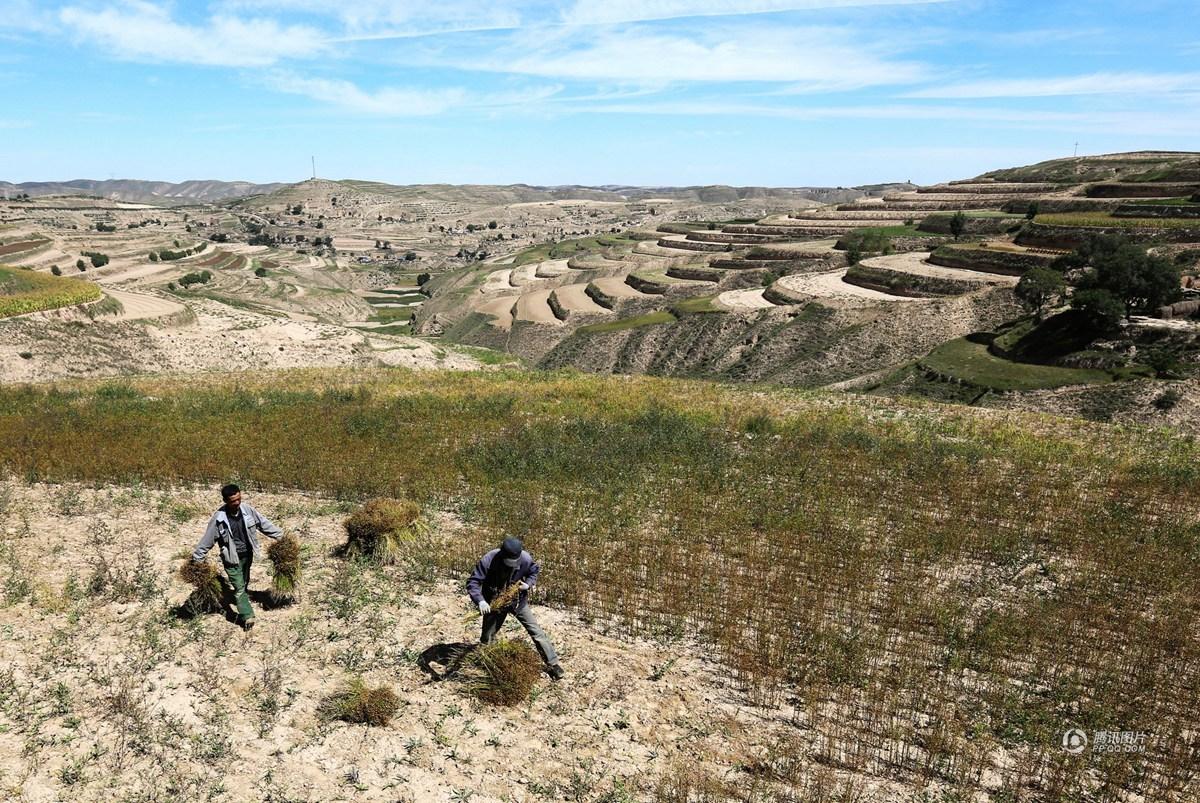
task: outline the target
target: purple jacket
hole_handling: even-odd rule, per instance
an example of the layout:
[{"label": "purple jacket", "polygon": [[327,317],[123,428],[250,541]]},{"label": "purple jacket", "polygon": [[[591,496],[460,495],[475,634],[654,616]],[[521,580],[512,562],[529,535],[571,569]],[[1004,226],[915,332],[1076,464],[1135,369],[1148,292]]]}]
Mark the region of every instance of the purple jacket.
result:
[{"label": "purple jacket", "polygon": [[[524,582],[532,588],[536,584],[540,568],[528,551],[522,551],[517,568],[509,570],[498,561],[493,571],[493,563],[500,550],[494,549],[487,553],[479,560],[466,584],[467,591],[471,599],[476,605],[483,600],[489,601],[499,594],[504,588],[516,582]],[[514,608],[520,608],[526,605],[528,600],[528,591],[522,591]]]}]

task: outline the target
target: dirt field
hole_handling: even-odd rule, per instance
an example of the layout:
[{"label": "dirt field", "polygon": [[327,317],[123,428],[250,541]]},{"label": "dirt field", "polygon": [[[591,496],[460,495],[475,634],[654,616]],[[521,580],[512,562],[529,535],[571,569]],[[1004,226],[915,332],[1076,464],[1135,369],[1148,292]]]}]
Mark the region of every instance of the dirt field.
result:
[{"label": "dirt field", "polygon": [[[415,663],[418,653],[438,643],[473,641],[479,627],[462,590],[462,577],[423,579],[400,568],[381,570],[352,566],[332,552],[343,539],[344,508],[333,501],[301,495],[248,494],[260,511],[302,536],[306,555],[300,604],[264,611],[261,596],[269,581],[267,560],[256,561],[251,578],[259,624],[249,637],[219,613],[190,618],[179,609],[190,591],[173,573],[190,552],[215,504],[213,488],[158,491],[137,487],[24,486],[10,481],[0,485],[8,515],[0,537],[8,575],[0,624],[0,798],[32,802],[166,799],[226,801],[546,801],[630,801],[650,798],[661,777],[703,770],[723,777],[759,760],[783,738],[806,738],[786,723],[787,711],[752,707],[696,644],[629,641],[559,610],[534,607],[559,649],[567,677],[557,684],[544,677],[530,703],[511,709],[483,707],[452,682],[434,683]],[[323,721],[315,711],[321,699],[353,675],[396,689],[402,709],[385,728]],[[862,801],[903,800],[900,790],[862,784]],[[435,517],[435,538],[452,538],[457,522]],[[511,620],[502,637],[527,638]],[[843,773],[813,766],[831,780]]]}]

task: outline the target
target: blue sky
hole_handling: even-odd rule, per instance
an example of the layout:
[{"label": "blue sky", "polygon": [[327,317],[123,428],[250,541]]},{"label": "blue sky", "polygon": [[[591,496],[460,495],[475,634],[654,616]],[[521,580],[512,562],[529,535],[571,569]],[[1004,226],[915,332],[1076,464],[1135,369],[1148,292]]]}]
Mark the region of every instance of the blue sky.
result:
[{"label": "blue sky", "polygon": [[145,0],[0,1],[0,179],[14,181],[92,178],[299,180],[315,154],[321,176],[418,183],[846,185],[907,179],[928,183],[1066,155],[1147,149],[1200,150],[1200,2],[1193,0],[1030,2],[982,0],[457,0],[435,4],[410,0],[214,0],[183,3]]}]

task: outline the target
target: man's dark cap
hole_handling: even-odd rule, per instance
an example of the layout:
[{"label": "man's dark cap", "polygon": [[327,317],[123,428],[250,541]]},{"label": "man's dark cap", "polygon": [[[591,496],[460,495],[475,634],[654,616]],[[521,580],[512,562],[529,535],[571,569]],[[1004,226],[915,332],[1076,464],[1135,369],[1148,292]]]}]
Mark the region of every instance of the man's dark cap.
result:
[{"label": "man's dark cap", "polygon": [[521,555],[524,548],[521,540],[513,537],[504,538],[504,540],[500,547],[499,557],[503,560],[505,566],[512,568],[516,568],[519,564]]}]

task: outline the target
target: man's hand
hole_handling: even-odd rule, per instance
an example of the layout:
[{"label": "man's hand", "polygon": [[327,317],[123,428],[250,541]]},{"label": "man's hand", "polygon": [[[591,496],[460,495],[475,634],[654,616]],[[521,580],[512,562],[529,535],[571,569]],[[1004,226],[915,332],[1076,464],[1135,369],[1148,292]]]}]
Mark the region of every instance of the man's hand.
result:
[{"label": "man's hand", "polygon": [[519,587],[520,591],[527,591],[530,589],[530,585],[523,581],[519,583]]},{"label": "man's hand", "polygon": [[482,616],[491,613],[491,608],[488,602],[482,599],[478,604],[478,608]]}]

